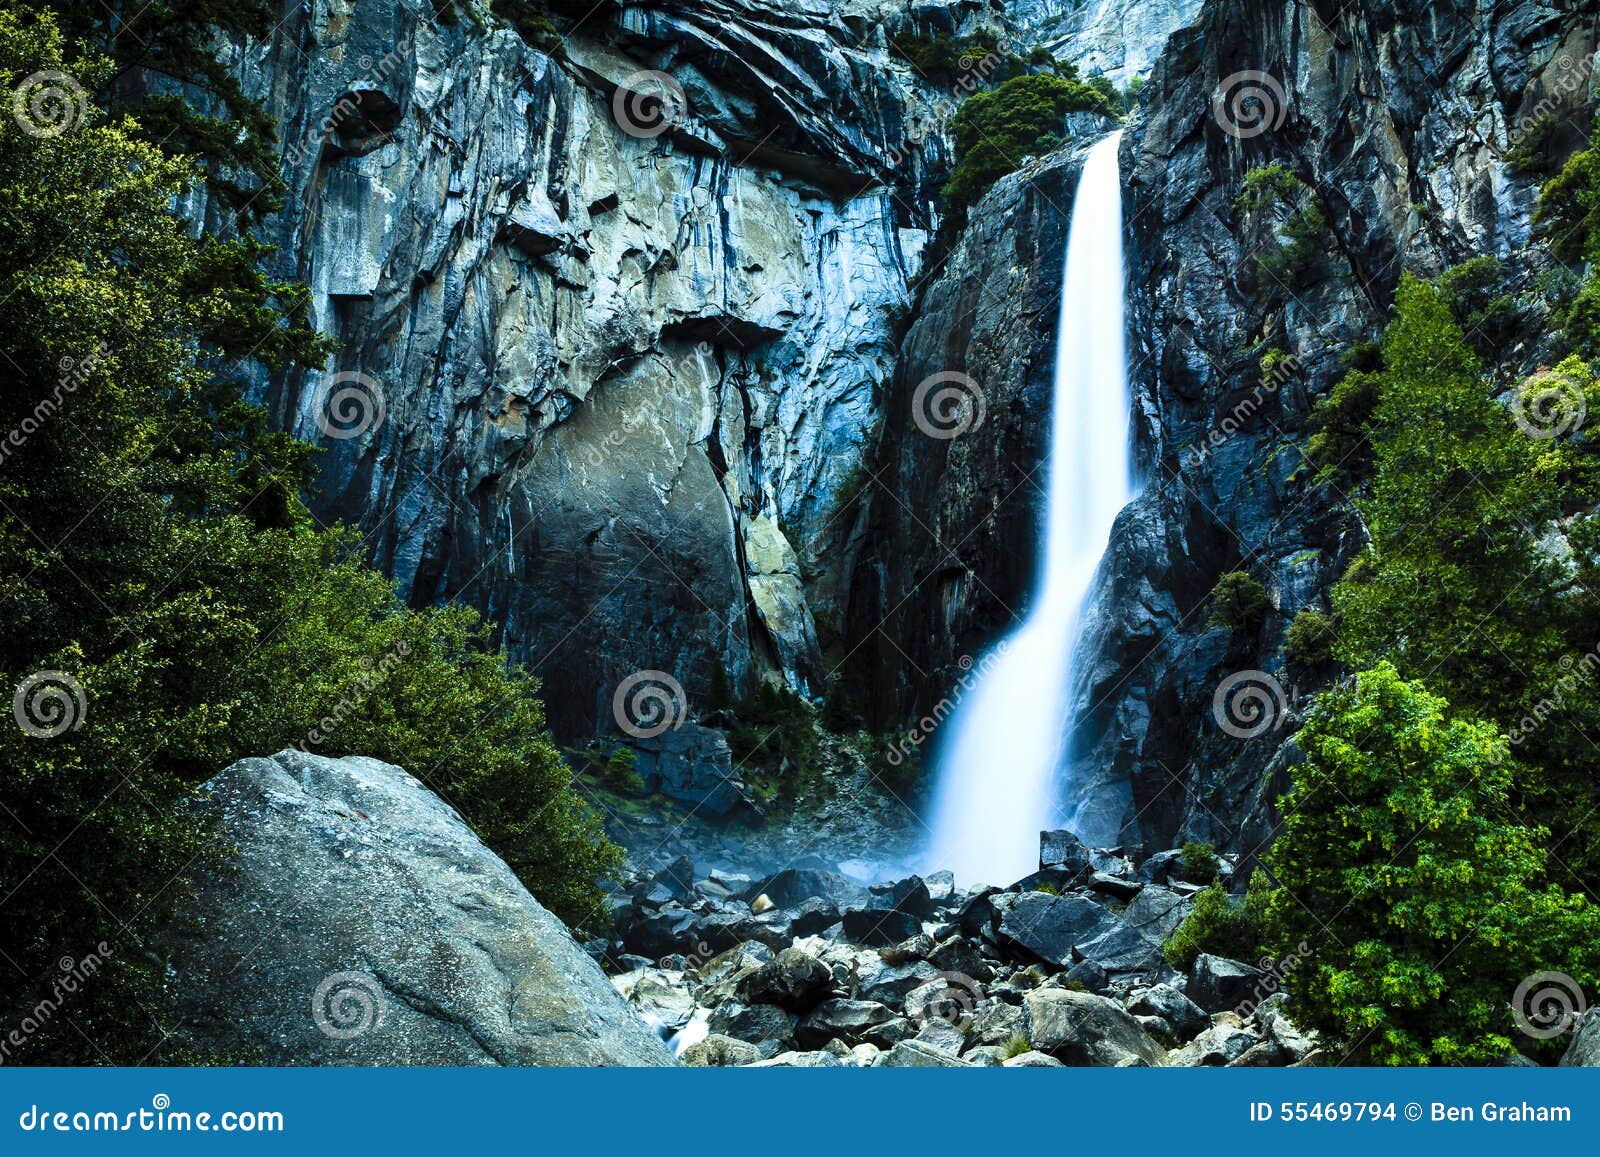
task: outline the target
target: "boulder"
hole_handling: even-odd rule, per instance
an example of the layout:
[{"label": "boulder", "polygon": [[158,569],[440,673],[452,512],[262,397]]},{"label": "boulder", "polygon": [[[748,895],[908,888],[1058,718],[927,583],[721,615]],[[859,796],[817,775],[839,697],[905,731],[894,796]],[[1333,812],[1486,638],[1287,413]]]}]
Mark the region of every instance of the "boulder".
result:
[{"label": "boulder", "polygon": [[852,942],[872,947],[890,947],[921,932],[921,919],[911,913],[890,909],[850,909],[843,912],[841,919],[844,936]]},{"label": "boulder", "polygon": [[1236,1009],[1251,1002],[1264,975],[1261,971],[1248,964],[1230,959],[1202,953],[1197,957],[1186,984],[1187,995],[1206,1012],[1213,1013]]},{"label": "boulder", "polygon": [[845,999],[832,999],[823,1002],[809,1012],[799,1024],[796,1031],[797,1040],[803,1045],[818,1046],[833,1038],[840,1038],[848,1043],[862,1040],[869,1031],[894,1019],[895,1015],[889,1008],[876,1002]]},{"label": "boulder", "polygon": [[941,904],[952,899],[955,893],[955,884],[953,872],[946,870],[941,870],[929,874],[924,879],[927,888],[931,899],[937,904]]},{"label": "boulder", "polygon": [[695,865],[687,856],[680,856],[650,877],[649,885],[663,889],[673,898],[683,902],[689,901],[695,894]]},{"label": "boulder", "polygon": [[1090,861],[1088,850],[1072,832],[1063,829],[1040,832],[1039,868],[1062,870],[1074,875],[1080,874],[1088,870]]},{"label": "boulder", "polygon": [[727,1036],[713,1033],[685,1049],[681,1056],[682,1064],[692,1067],[728,1067],[750,1065],[761,1060],[760,1051],[752,1044]]},{"label": "boulder", "polygon": [[746,896],[752,899],[764,893],[776,907],[792,909],[813,898],[823,900],[838,909],[867,906],[872,896],[866,888],[837,872],[808,868],[787,868],[761,880],[747,889]]},{"label": "boulder", "polygon": [[1166,1021],[1177,1036],[1186,1040],[1205,1030],[1211,1024],[1208,1015],[1183,993],[1171,985],[1159,984],[1137,992],[1124,1003],[1127,1010],[1137,1016],[1150,1016],[1159,1017]]},{"label": "boulder", "polygon": [[748,807],[748,790],[732,765],[731,753],[722,731],[684,722],[654,735],[630,738],[628,744],[637,754],[635,769],[648,791],[690,804],[697,813],[712,819],[724,818]]},{"label": "boulder", "polygon": [[1561,1066],[1584,1067],[1600,1067],[1600,1014],[1592,1011],[1585,1017],[1559,1062]]},{"label": "boulder", "polygon": [[1138,1024],[1134,1017],[1113,1000],[1096,995],[1057,989],[1042,989],[1024,997],[1024,1033],[1034,1048],[1050,1054],[1071,1065],[1115,1067],[1165,1065],[1167,1052]]},{"label": "boulder", "polygon": [[873,1001],[896,1008],[903,1007],[907,998],[913,991],[935,978],[938,972],[926,962],[914,961],[904,964],[891,964],[871,953],[857,963],[853,981],[854,995],[857,999]]},{"label": "boulder", "polygon": [[1000,920],[996,933],[997,941],[1027,958],[1060,967],[1071,965],[1075,946],[1117,927],[1117,917],[1102,906],[1080,896],[1058,896],[1040,892],[1019,893],[993,896],[992,902]]},{"label": "boulder", "polygon": [[207,1050],[292,1065],[672,1065],[673,1058],[561,924],[534,899],[505,863],[487,849],[454,810],[401,768],[364,757],[329,758],[286,750],[273,757],[241,760],[213,778],[197,806],[218,820],[222,837],[238,854],[195,875],[193,905],[168,935],[181,1023]]},{"label": "boulder", "polygon": [[814,1067],[843,1067],[840,1058],[825,1050],[806,1052],[785,1052],[771,1058],[754,1063],[747,1067],[795,1067],[799,1068]]},{"label": "boulder", "polygon": [[874,1059],[874,1067],[971,1067],[953,1053],[918,1040],[903,1040]]},{"label": "boulder", "polygon": [[958,1023],[936,1018],[921,1025],[913,1039],[918,1042],[930,1045],[955,1055],[959,1055],[968,1042],[968,1037]]},{"label": "boulder", "polygon": [[872,898],[866,906],[870,909],[885,909],[906,913],[921,919],[933,916],[935,907],[930,893],[922,877],[912,876],[892,883],[873,885],[870,889]]},{"label": "boulder", "polygon": [[778,952],[774,959],[742,977],[735,986],[735,995],[746,1004],[764,1003],[776,1005],[794,1012],[806,1012],[828,995],[833,983],[832,970],[820,960],[800,948],[790,947]]},{"label": "boulder", "polygon": [[1165,883],[1180,870],[1182,862],[1182,849],[1169,849],[1151,855],[1141,863],[1138,869],[1138,876],[1145,881],[1156,883]]},{"label": "boulder", "polygon": [[1013,1068],[1032,1067],[1066,1067],[1063,1062],[1043,1052],[1031,1050],[1001,1061],[1003,1067]]},{"label": "boulder", "polygon": [[772,1040],[786,1045],[794,1043],[797,1017],[776,1005],[766,1004],[747,1005],[735,998],[719,1003],[709,1016],[708,1025],[711,1032],[749,1042]]},{"label": "boulder", "polygon": [[1170,1054],[1169,1063],[1175,1066],[1225,1066],[1235,1061],[1254,1045],[1260,1043],[1260,1039],[1239,1027],[1226,1023],[1220,1023],[1208,1028],[1192,1041]]},{"label": "boulder", "polygon": [[1130,880],[1125,877],[1102,872],[1093,872],[1090,877],[1088,883],[1089,890],[1110,896],[1114,900],[1125,902],[1133,899],[1144,886],[1142,881]]},{"label": "boulder", "polygon": [[1279,992],[1268,998],[1255,1008],[1254,1017],[1290,1062],[1298,1062],[1314,1050],[1315,1042],[1310,1035],[1301,1031],[1291,1020],[1284,1009],[1288,998]]}]

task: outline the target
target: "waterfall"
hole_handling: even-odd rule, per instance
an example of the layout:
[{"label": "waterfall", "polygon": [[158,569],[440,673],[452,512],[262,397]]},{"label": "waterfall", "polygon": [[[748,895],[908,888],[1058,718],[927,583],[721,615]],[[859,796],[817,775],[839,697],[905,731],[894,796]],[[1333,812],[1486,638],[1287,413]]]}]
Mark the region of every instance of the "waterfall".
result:
[{"label": "waterfall", "polygon": [[1032,603],[1024,620],[980,666],[980,676],[955,707],[940,745],[929,861],[932,868],[950,868],[963,883],[1008,884],[1036,869],[1039,831],[1052,825],[1059,769],[1072,722],[1067,716],[1079,616],[1117,513],[1133,498],[1129,446],[1129,414],[1124,323],[1121,194],[1117,133],[1094,145],[1086,157],[1071,214],[1058,323],[1051,426],[1047,452],[1047,494],[1043,547]]}]

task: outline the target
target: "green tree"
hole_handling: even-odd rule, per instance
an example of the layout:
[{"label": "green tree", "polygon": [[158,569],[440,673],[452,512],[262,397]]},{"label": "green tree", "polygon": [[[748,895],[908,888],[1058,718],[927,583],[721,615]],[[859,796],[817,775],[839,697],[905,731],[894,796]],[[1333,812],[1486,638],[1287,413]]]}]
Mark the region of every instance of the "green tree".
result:
[{"label": "green tree", "polygon": [[[249,264],[219,271],[222,250],[193,236],[171,207],[199,178],[192,162],[154,147],[134,119],[93,111],[63,132],[40,132],[22,117],[0,117],[0,205],[9,241],[0,254],[0,296],[8,305],[0,349],[12,378],[0,396],[0,679],[26,691],[21,708],[36,733],[0,727],[0,946],[5,964],[0,1006],[29,1008],[55,977],[58,958],[83,956],[103,940],[114,948],[110,967],[27,1044],[28,1059],[139,1062],[162,1037],[164,972],[150,937],[180,907],[193,867],[224,852],[185,804],[197,785],[235,759],[299,743],[332,755],[358,751],[400,763],[444,792],[544,901],[571,923],[599,918],[597,879],[618,863],[548,739],[534,681],[485,648],[484,627],[463,607],[409,613],[384,579],[363,568],[353,532],[316,529],[299,500],[311,449],[271,430],[226,376],[249,334],[254,357],[270,366],[323,361],[327,344],[283,311],[277,290]],[[99,85],[113,66],[97,56],[71,57],[49,17],[0,4],[0,85],[9,92],[32,74],[56,69]]]},{"label": "green tree", "polygon": [[1600,787],[1593,775],[1595,741],[1600,739],[1600,681],[1584,678],[1600,618],[1600,526],[1591,512],[1600,497],[1600,460],[1592,438],[1554,434],[1560,413],[1600,412],[1600,392],[1586,366],[1575,358],[1520,389],[1516,407],[1500,403],[1440,292],[1408,275],[1399,289],[1394,320],[1384,334],[1382,371],[1359,376],[1368,414],[1363,429],[1373,455],[1373,474],[1358,502],[1372,542],[1332,594],[1339,627],[1338,658],[1355,671],[1388,659],[1405,677],[1423,678],[1450,702],[1514,735],[1519,766],[1511,801],[1533,823],[1551,828],[1561,861],[1586,880],[1600,876]]},{"label": "green tree", "polygon": [[1562,971],[1587,988],[1598,978],[1592,944],[1600,934],[1600,910],[1545,880],[1547,832],[1518,824],[1507,812],[1511,777],[1508,740],[1491,724],[1451,716],[1447,702],[1382,664],[1324,695],[1297,740],[1307,759],[1293,770],[1284,826],[1266,861],[1278,884],[1267,903],[1266,944],[1281,955],[1308,943],[1311,956],[1287,976],[1296,1022],[1320,1032],[1327,1043],[1355,1059],[1381,1064],[1489,1064],[1534,1041],[1514,1036],[1511,999],[1520,981],[1539,971]]}]

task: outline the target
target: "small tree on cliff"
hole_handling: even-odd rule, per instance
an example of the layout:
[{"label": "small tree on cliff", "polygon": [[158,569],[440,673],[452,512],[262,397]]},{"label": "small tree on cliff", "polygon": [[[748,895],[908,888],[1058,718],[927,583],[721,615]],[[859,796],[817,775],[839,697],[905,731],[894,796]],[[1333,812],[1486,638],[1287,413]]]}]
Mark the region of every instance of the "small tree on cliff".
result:
[{"label": "small tree on cliff", "polygon": [[1538,1042],[1516,1032],[1511,1003],[1520,983],[1537,972],[1563,973],[1585,988],[1597,980],[1593,945],[1600,934],[1600,910],[1546,880],[1545,831],[1519,825],[1508,813],[1509,743],[1492,725],[1449,716],[1447,703],[1383,664],[1325,695],[1298,740],[1306,756],[1282,805],[1288,819],[1266,862],[1279,885],[1267,905],[1267,946],[1310,957],[1287,975],[1297,1021],[1318,1031],[1332,1048],[1357,1059],[1387,1065],[1489,1063]]}]

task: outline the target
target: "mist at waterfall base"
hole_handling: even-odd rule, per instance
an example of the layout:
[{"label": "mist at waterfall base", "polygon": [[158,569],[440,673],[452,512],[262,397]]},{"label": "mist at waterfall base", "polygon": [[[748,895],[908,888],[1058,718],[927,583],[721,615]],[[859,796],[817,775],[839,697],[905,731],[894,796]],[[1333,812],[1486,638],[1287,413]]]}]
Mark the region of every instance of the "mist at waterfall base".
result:
[{"label": "mist at waterfall base", "polygon": [[1096,144],[1086,156],[1071,214],[1058,326],[1041,562],[1024,622],[1008,636],[945,723],[937,758],[937,781],[927,862],[930,869],[949,868],[963,884],[1008,884],[1037,869],[1039,831],[1051,826],[1057,802],[1058,774],[1072,721],[1068,717],[1077,624],[1117,513],[1132,499],[1123,290],[1122,218],[1117,133]]}]

